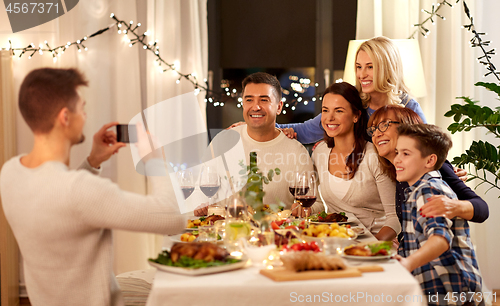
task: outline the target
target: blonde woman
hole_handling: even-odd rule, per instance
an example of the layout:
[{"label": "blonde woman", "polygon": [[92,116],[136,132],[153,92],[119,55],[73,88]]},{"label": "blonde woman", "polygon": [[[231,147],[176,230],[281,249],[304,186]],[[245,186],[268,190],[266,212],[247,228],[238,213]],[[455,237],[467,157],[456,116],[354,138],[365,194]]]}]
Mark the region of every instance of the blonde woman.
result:
[{"label": "blonde woman", "polygon": [[[396,45],[390,39],[381,36],[370,39],[361,44],[357,51],[355,64],[356,74],[356,87],[369,117],[379,108],[385,105],[389,105],[398,104],[411,109],[417,113],[426,124],[426,119],[418,102],[411,98],[403,79],[403,67],[400,55]],[[277,124],[280,129],[293,128],[285,133],[291,134],[296,133],[297,140],[302,143],[313,143],[323,138],[325,132],[321,124],[321,114],[303,123],[289,124]]]}]

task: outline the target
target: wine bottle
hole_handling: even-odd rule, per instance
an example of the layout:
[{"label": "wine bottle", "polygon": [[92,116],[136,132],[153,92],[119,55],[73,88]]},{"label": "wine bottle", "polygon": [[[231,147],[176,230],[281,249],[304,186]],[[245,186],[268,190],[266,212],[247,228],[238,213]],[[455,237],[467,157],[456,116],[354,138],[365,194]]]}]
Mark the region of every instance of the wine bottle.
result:
[{"label": "wine bottle", "polygon": [[262,175],[259,171],[257,164],[257,152],[250,152],[250,167],[249,176],[247,180],[248,186],[247,190],[255,192],[257,195],[255,201],[258,203],[263,203],[263,186]]}]

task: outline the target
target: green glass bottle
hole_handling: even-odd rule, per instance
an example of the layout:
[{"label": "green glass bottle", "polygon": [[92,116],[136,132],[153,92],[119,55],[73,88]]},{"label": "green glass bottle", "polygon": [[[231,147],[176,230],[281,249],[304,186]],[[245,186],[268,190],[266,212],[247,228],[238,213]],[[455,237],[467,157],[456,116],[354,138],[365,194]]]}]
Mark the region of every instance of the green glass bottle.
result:
[{"label": "green glass bottle", "polygon": [[257,164],[257,152],[250,152],[250,168],[249,175],[247,180],[248,186],[247,190],[252,191],[256,193],[255,203],[263,204],[263,184],[262,175],[259,171]]}]

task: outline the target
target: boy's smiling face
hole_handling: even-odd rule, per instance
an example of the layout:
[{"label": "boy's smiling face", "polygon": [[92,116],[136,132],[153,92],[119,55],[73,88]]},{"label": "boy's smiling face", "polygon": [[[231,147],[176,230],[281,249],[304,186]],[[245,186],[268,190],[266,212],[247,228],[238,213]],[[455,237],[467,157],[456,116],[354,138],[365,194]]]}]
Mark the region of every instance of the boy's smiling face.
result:
[{"label": "boy's smiling face", "polygon": [[433,170],[436,162],[436,155],[434,154],[424,157],[417,147],[417,141],[411,137],[405,136],[399,136],[397,141],[396,150],[396,156],[394,160],[394,165],[396,169],[397,180],[400,182],[407,182],[411,186],[417,182],[424,174]]}]

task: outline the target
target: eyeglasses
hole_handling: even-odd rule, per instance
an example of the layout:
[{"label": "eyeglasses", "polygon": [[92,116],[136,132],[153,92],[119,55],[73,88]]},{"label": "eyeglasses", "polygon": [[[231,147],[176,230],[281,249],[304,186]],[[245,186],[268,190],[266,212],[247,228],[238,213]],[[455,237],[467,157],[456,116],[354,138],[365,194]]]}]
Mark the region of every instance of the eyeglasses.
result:
[{"label": "eyeglasses", "polygon": [[390,121],[383,121],[378,124],[379,125],[368,127],[367,129],[367,133],[369,137],[373,137],[374,132],[378,129],[379,131],[383,133],[384,132],[389,128],[390,124],[394,123],[398,124],[401,122],[396,121],[392,121],[388,120]]}]

